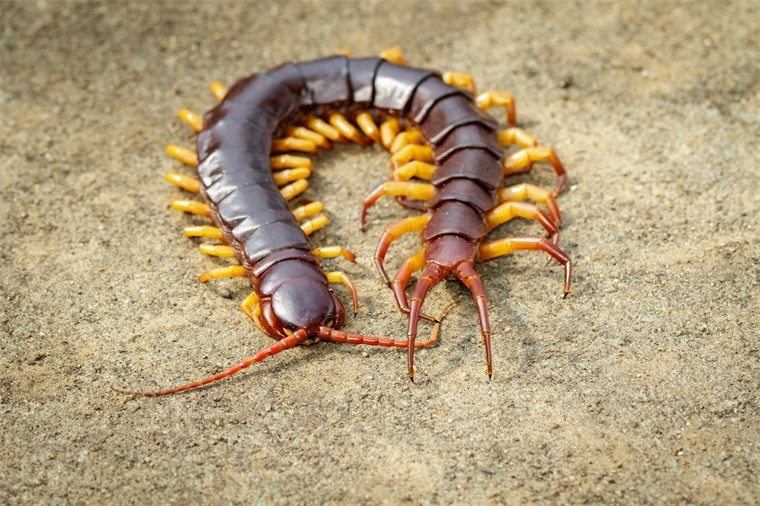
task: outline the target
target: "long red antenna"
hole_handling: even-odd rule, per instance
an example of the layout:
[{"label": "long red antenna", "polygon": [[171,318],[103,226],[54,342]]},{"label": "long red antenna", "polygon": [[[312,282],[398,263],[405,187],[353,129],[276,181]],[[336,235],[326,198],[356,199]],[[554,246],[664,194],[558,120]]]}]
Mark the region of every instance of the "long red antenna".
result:
[{"label": "long red antenna", "polygon": [[309,337],[304,329],[299,329],[291,335],[280,340],[263,349],[240,363],[224,371],[201,380],[178,387],[152,392],[148,392],[132,391],[120,388],[112,387],[115,391],[126,394],[136,396],[154,397],[168,395],[200,387],[222,379],[232,375],[250,366],[267,358],[294,347],[306,341]]},{"label": "long red antenna", "polygon": [[[318,337],[323,340],[337,343],[346,344],[368,345],[401,348],[406,349],[409,345],[408,340],[399,340],[349,333],[324,326],[319,328]],[[414,343],[414,348],[419,349],[428,347],[436,343],[439,335],[442,320],[448,312],[456,303],[452,302],[442,311],[441,315],[437,318],[431,337],[426,340]]]}]

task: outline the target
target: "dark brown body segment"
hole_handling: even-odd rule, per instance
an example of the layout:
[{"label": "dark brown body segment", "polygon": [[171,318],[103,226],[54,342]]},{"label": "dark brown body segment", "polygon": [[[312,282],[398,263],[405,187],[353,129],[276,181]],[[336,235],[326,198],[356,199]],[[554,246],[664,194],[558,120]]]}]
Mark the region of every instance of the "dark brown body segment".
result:
[{"label": "dark brown body segment", "polygon": [[486,233],[484,213],[495,205],[497,188],[503,178],[501,165],[502,149],[498,143],[495,120],[475,106],[469,93],[444,83],[437,72],[396,65],[377,58],[348,59],[342,55],[307,62],[285,63],[264,74],[257,74],[238,81],[220,104],[205,115],[203,128],[197,139],[198,171],[202,184],[202,193],[209,203],[213,218],[245,267],[260,297],[270,297],[288,276],[327,283],[317,261],[309,251],[309,244],[272,179],[269,158],[272,138],[280,125],[298,114],[309,114],[318,106],[340,111],[356,104],[368,106],[380,113],[403,116],[417,126],[433,146],[438,169],[432,180],[438,191],[429,204],[431,219],[423,234],[423,241],[429,241],[447,235],[457,235],[476,245]]},{"label": "dark brown body segment", "polygon": [[[491,374],[490,330],[484,288],[474,268],[481,242],[487,233],[486,214],[497,204],[497,191],[504,177],[503,150],[497,135],[497,121],[476,105],[470,93],[444,83],[438,72],[397,65],[378,58],[351,59],[340,55],[307,62],[286,63],[266,73],[251,76],[237,82],[218,106],[206,114],[197,144],[201,193],[207,201],[213,218],[245,269],[257,293],[265,332],[284,340],[288,329],[301,334],[289,347],[309,337],[340,339],[334,332],[344,324],[345,314],[341,302],[327,289],[327,279],[306,238],[272,178],[270,160],[273,136],[288,122],[310,115],[338,113],[350,115],[366,109],[376,118],[396,117],[408,126],[416,127],[431,147],[436,169],[431,177],[434,193],[427,203],[429,218],[422,232],[425,268],[419,277],[408,310],[410,315],[408,337],[409,373],[412,378],[413,350],[422,304],[429,289],[443,278],[457,277],[470,289],[476,302],[486,349],[488,370]],[[543,244],[522,241],[524,248],[552,248]],[[386,345],[398,345],[386,339]]]}]

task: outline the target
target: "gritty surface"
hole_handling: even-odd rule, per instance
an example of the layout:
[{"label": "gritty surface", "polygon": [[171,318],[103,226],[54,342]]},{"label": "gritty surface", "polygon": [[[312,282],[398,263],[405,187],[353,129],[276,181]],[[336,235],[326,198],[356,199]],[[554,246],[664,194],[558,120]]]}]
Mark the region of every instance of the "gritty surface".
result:
[{"label": "gritty surface", "polygon": [[[0,503],[422,503],[751,503],[760,493],[759,349],[760,207],[758,2],[575,3],[565,2],[443,2],[434,7],[408,2],[279,2],[250,4],[207,2],[58,2],[39,0],[1,3],[0,148]],[[516,96],[521,125],[558,150],[570,172],[571,186],[558,200],[565,219],[561,244],[576,262],[573,293],[561,299],[561,268],[538,253],[519,253],[480,265],[493,324],[495,376],[488,382],[474,306],[464,286],[451,282],[436,287],[427,302],[432,313],[457,300],[438,346],[418,354],[416,385],[406,380],[404,352],[326,344],[292,350],[209,388],[161,399],[130,398],[111,391],[111,385],[151,389],[192,381],[237,362],[270,342],[236,308],[250,289],[242,279],[198,285],[196,275],[224,262],[201,256],[179,230],[197,220],[170,210],[167,204],[184,193],[162,182],[163,172],[184,170],[162,151],[167,143],[192,145],[193,135],[174,115],[181,106],[204,112],[214,103],[206,87],[213,78],[227,82],[285,61],[320,57],[342,48],[370,56],[390,46],[402,46],[413,65],[473,73],[481,89],[508,90]],[[371,261],[382,228],[411,213],[389,199],[372,209],[366,234],[357,232],[360,199],[389,174],[386,152],[344,145],[318,156],[307,197],[324,200],[332,225],[312,236],[316,245],[342,244],[358,253],[358,263],[325,260],[326,270],[345,269],[357,283],[363,307],[346,329],[402,339],[406,328]],[[410,236],[394,244],[387,262],[392,269],[415,250],[417,239]],[[534,222],[503,225],[493,236],[540,233]],[[514,179],[552,185],[549,169]]]}]

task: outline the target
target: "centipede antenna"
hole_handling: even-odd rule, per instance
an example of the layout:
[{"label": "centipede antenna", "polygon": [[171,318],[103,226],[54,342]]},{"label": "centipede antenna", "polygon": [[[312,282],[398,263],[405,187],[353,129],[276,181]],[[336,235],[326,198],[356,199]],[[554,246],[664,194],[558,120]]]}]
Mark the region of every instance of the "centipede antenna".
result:
[{"label": "centipede antenna", "polygon": [[[390,347],[404,349],[408,347],[408,341],[404,340],[398,340],[345,332],[328,327],[323,326],[319,328],[318,337],[322,340],[342,344],[348,344]],[[452,302],[445,307],[437,319],[430,337],[424,341],[414,342],[414,349],[421,349],[429,347],[437,343],[440,332],[442,321],[451,308],[455,306],[457,302]],[[409,378],[414,382],[413,376]]]},{"label": "centipede antenna", "polygon": [[112,389],[121,393],[134,396],[153,397],[169,395],[200,387],[220,380],[235,374],[241,370],[250,366],[267,358],[294,347],[306,341],[308,337],[305,330],[300,329],[291,335],[284,338],[272,344],[236,365],[226,370],[201,380],[178,387],[157,391],[149,392],[133,391],[112,386]]}]

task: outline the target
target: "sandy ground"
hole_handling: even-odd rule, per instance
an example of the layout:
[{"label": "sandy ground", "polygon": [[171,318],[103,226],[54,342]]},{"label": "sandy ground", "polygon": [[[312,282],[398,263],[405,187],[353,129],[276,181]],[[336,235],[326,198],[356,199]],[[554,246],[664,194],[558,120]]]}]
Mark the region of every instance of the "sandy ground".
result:
[{"label": "sandy ground", "polygon": [[[0,503],[472,503],[751,503],[760,493],[759,318],[760,249],[757,242],[760,207],[758,3],[754,2],[602,2],[443,2],[433,9],[420,2],[273,2],[267,5],[209,2],[1,2],[0,214],[3,218],[0,255]],[[571,174],[571,187],[559,200],[566,221],[561,243],[575,261],[574,292],[562,300],[560,267],[536,252],[511,255],[479,266],[490,298],[496,375],[488,382],[474,307],[464,287],[450,282],[437,287],[428,300],[433,312],[456,300],[438,346],[418,354],[417,385],[406,380],[404,352],[325,344],[290,351],[209,388],[163,399],[129,398],[110,391],[112,385],[151,389],[192,381],[236,362],[270,342],[236,308],[249,289],[242,279],[199,285],[194,277],[220,262],[201,256],[179,230],[195,220],[167,208],[183,192],[162,182],[161,174],[181,167],[162,152],[166,143],[192,144],[193,135],[174,115],[182,105],[202,112],[213,104],[206,85],[214,78],[228,82],[283,61],[322,57],[342,47],[367,56],[397,44],[417,66],[472,72],[482,89],[510,90],[516,97],[521,125],[558,149]],[[362,309],[347,329],[402,339],[406,326],[372,265],[372,252],[383,227],[411,213],[389,200],[373,209],[366,235],[357,232],[358,205],[365,193],[388,176],[387,154],[350,145],[319,155],[308,197],[325,200],[332,225],[313,236],[317,245],[342,244],[358,252],[359,262],[325,261],[326,269],[345,269],[359,285]],[[387,264],[392,267],[414,251],[417,239],[411,236],[394,245]],[[539,233],[534,223],[501,226],[495,236]],[[554,178],[545,168],[520,179],[550,186]]]}]

